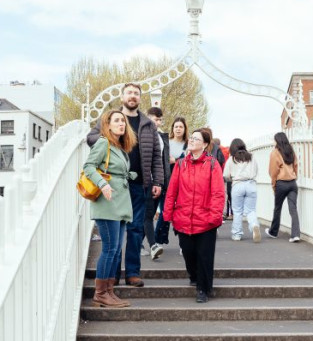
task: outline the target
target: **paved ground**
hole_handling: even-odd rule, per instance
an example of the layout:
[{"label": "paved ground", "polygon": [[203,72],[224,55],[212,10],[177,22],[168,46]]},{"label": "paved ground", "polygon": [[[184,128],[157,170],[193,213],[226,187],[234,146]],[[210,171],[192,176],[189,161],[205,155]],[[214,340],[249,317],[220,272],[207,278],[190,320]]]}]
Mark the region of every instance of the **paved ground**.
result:
[{"label": "paved ground", "polygon": [[[268,269],[275,268],[289,268],[298,269],[308,268],[313,269],[313,245],[303,241],[296,243],[289,243],[289,235],[285,233],[280,232],[277,239],[273,239],[266,236],[264,232],[265,226],[261,226],[262,239],[261,243],[253,243],[252,237],[247,228],[247,223],[244,223],[244,229],[245,233],[241,241],[232,241],[230,237],[231,221],[226,221],[219,229],[216,249],[215,264],[215,268],[225,268],[236,269],[241,268],[245,269],[262,268]],[[142,256],[142,269],[181,269],[185,268],[183,257],[179,255],[178,239],[171,229],[170,234],[170,243],[164,246],[164,252],[158,260],[152,261],[150,256]],[[95,258],[90,256],[88,267],[95,268]],[[101,243],[99,242],[93,253],[99,254]],[[144,244],[147,250],[149,250],[145,240]]]}]

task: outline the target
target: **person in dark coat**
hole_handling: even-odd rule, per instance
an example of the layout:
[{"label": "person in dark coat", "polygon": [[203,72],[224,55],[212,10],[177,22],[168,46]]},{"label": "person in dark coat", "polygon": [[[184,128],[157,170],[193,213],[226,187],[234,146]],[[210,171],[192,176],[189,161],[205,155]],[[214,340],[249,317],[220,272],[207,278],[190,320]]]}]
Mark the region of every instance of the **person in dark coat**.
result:
[{"label": "person in dark coat", "polygon": [[[140,271],[141,265],[140,254],[142,242],[144,234],[144,220],[146,196],[149,188],[151,189],[152,196],[156,198],[161,195],[161,190],[164,180],[164,175],[158,134],[154,123],[141,112],[138,109],[141,99],[141,89],[140,85],[133,83],[126,83],[122,89],[121,97],[122,105],[122,111],[127,117],[131,126],[137,137],[138,142],[129,154],[130,162],[130,171],[138,173],[138,177],[134,180],[129,179],[129,185],[133,210],[133,219],[132,223],[127,223],[127,238],[125,256],[125,281],[127,285],[138,287],[144,286],[144,283],[140,277]],[[87,136],[87,142],[89,146],[93,145],[100,136],[100,118],[96,125]],[[116,283],[118,283],[120,275],[120,271],[118,271],[116,277]]]},{"label": "person in dark coat", "polygon": [[[159,139],[161,150],[164,173],[164,185],[162,189],[161,195],[157,198],[152,198],[152,196],[148,194],[146,205],[145,219],[144,224],[145,232],[150,248],[150,252],[152,260],[158,259],[163,252],[163,247],[158,244],[162,236],[157,232],[167,231],[167,241],[168,239],[169,223],[163,221],[163,209],[166,191],[169,182],[170,174],[169,151],[169,139],[168,134],[163,132],[161,128],[163,121],[163,113],[160,107],[151,107],[148,111],[148,116],[154,123],[158,129]],[[158,207],[160,202],[160,211],[156,231],[154,231],[154,217]],[[162,243],[163,245],[163,238]]]}]

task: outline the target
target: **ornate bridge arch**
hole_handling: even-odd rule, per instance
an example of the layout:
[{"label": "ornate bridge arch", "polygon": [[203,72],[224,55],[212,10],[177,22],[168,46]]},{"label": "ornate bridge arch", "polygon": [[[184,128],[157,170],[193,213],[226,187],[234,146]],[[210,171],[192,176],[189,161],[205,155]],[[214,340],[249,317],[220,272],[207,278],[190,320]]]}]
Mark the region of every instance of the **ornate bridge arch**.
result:
[{"label": "ornate bridge arch", "polygon": [[[169,68],[161,73],[156,75],[152,77],[141,81],[137,81],[136,83],[140,84],[142,89],[142,93],[149,93],[152,91],[162,88],[178,79],[190,69],[194,63],[192,56],[192,49],[190,49],[184,56],[179,59]],[[117,98],[121,97],[121,90],[125,83],[121,83],[119,84],[113,85],[107,88],[97,95],[95,99],[90,103],[83,104],[83,111],[85,115],[85,120],[88,122],[92,122],[99,118],[105,109],[107,105]],[[89,96],[87,94],[87,99]]]},{"label": "ornate bridge arch", "polygon": [[[198,25],[198,19],[199,15],[202,11],[203,1],[193,1],[189,0],[187,6],[190,17],[189,41],[191,48],[169,68],[161,73],[148,79],[137,82],[142,88],[142,93],[148,93],[166,86],[179,78],[194,65],[198,66],[203,73],[219,84],[234,91],[250,95],[270,98],[280,103],[283,107],[295,126],[299,128],[307,128],[308,121],[304,106],[302,105],[301,100],[298,103],[294,98],[284,91],[276,87],[267,85],[250,83],[235,78],[229,75],[218,68],[211,62],[199,48],[200,35]],[[99,93],[93,101],[89,104],[89,88],[88,84],[87,103],[82,105],[82,119],[89,123],[98,119],[110,102],[121,96],[121,90],[124,83],[113,85]]]}]

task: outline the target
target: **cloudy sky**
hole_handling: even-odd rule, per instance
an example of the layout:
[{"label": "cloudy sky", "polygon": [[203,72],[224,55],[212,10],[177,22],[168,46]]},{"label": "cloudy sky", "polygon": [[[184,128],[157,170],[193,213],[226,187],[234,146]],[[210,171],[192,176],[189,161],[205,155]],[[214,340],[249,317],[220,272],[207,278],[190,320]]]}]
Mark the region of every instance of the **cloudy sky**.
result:
[{"label": "cloudy sky", "polygon": [[[0,83],[8,83],[13,80],[32,82],[35,78],[43,83],[55,84],[60,90],[66,90],[66,75],[72,65],[85,56],[108,61],[121,61],[134,55],[157,56],[165,54],[175,58],[183,54],[187,47],[186,38],[188,31],[189,21],[184,0],[89,0],[0,0],[0,37],[2,44],[0,59]],[[205,0],[203,12],[200,18],[200,31],[203,43],[200,47],[212,63],[233,77],[252,83],[273,85],[287,91],[292,72],[313,72],[313,50],[312,43],[313,21],[313,0]],[[235,136],[247,140],[279,130],[282,108],[280,104],[271,99],[239,94],[219,85],[193,67],[201,79],[210,108],[210,124],[215,135],[221,138],[222,144],[227,145]]]}]

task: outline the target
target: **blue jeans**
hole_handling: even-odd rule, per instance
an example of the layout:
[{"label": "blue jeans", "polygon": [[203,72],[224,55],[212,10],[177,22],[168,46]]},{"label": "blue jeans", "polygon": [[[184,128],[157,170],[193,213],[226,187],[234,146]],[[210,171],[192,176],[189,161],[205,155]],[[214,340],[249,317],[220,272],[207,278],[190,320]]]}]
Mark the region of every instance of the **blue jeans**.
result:
[{"label": "blue jeans", "polygon": [[123,221],[118,221],[98,219],[97,218],[96,223],[101,237],[102,243],[102,250],[99,258],[97,263],[96,278],[101,279],[115,278],[116,273],[121,252],[126,223]]},{"label": "blue jeans", "polygon": [[237,183],[233,185],[231,194],[232,200],[233,219],[232,228],[232,236],[243,236],[242,217],[247,216],[249,226],[249,230],[252,232],[254,226],[260,226],[256,214],[256,207],[257,193],[256,182],[252,180],[248,180]]},{"label": "blue jeans", "polygon": [[134,277],[140,277],[140,273],[141,263],[140,254],[142,242],[144,235],[144,218],[145,214],[146,198],[145,191],[143,185],[138,184],[130,182],[129,186],[133,211],[133,223],[127,223],[127,237],[125,255],[125,278]]}]

